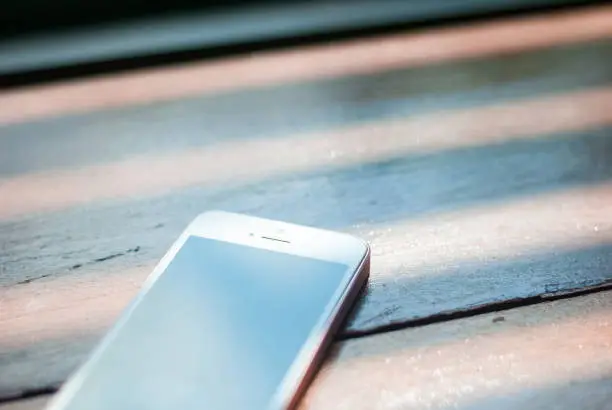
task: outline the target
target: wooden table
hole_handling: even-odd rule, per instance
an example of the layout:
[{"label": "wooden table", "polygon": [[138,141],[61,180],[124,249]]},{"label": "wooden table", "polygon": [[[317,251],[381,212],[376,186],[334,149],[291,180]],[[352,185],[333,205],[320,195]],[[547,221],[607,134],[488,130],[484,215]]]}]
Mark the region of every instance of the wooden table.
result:
[{"label": "wooden table", "polygon": [[0,410],[38,409],[81,361],[135,293],[146,275],[191,218],[205,209],[224,209],[350,232],[370,240],[373,248],[372,274],[368,289],[301,405],[302,409],[561,408],[599,409],[612,406],[612,96],[612,6],[594,8],[286,50],[4,91],[0,95],[0,386]]}]

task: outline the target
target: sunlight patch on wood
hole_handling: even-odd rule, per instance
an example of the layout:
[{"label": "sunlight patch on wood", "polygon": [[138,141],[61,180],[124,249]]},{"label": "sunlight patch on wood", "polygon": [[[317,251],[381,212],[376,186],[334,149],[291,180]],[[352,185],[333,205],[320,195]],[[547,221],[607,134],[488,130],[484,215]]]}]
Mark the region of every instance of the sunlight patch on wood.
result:
[{"label": "sunlight patch on wood", "polygon": [[425,215],[420,218],[372,226],[360,228],[359,233],[372,242],[372,268],[380,279],[396,276],[399,271],[417,276],[433,267],[453,266],[462,261],[505,260],[548,251],[555,252],[612,243],[612,184],[602,184],[595,186],[570,189],[554,193],[548,193],[511,200],[507,200],[434,215]]},{"label": "sunlight patch on wood", "polygon": [[372,123],[339,129],[323,133],[289,136],[282,138],[224,142],[201,149],[195,149],[178,154],[135,157],[125,161],[69,169],[26,174],[0,180],[0,220],[7,220],[33,213],[59,210],[101,200],[126,199],[163,194],[179,188],[191,186],[215,187],[246,183],[291,173],[312,172],[328,167],[335,168],[409,155],[418,155],[451,149],[499,144],[512,140],[542,138],[542,134],[550,134],[591,129],[612,124],[612,87],[547,96],[543,98],[522,100],[480,108],[444,111],[412,118]]},{"label": "sunlight patch on wood", "polygon": [[521,409],[525,408],[598,409],[612,397],[609,378],[612,373],[612,293],[605,293],[493,313],[481,316],[353,340],[343,343],[319,375],[302,403],[301,409],[350,409],[475,408]]}]

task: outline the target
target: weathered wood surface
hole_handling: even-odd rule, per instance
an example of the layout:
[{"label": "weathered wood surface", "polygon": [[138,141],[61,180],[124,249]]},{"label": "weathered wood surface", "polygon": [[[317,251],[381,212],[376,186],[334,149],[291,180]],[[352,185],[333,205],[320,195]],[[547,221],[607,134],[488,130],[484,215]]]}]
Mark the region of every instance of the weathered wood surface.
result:
[{"label": "weathered wood surface", "polygon": [[476,25],[443,28],[414,33],[407,33],[289,50],[282,52],[264,53],[214,62],[210,61],[124,73],[120,75],[102,76],[86,80],[18,89],[0,94],[0,123],[9,123],[61,114],[92,111],[96,109],[117,107],[236,90],[252,89],[268,85],[363,74],[477,58],[528,51],[604,38],[612,32],[612,7],[597,6],[565,12],[531,16],[503,21],[483,22]]},{"label": "weathered wood surface", "polygon": [[[126,108],[109,96],[111,110],[43,119],[60,111],[32,109],[33,121],[10,114],[0,132],[0,342],[0,397],[61,383],[127,303],[154,264],[192,217],[204,209],[219,208],[352,232],[371,240],[374,252],[372,281],[344,335],[355,335],[432,316],[512,300],[607,285],[612,277],[612,16],[611,8],[600,8],[597,19],[563,17],[566,29],[557,42],[538,42],[546,17],[519,23],[527,35],[517,37],[526,45],[509,41],[511,21],[496,39],[490,27],[457,30],[486,40],[472,43],[481,53],[450,47],[446,59],[442,48],[428,67],[425,57],[388,62],[389,66],[377,67],[370,43],[361,51],[374,63],[371,72],[345,69],[350,76],[318,79],[299,72],[310,81],[275,85],[270,77],[249,91],[216,89],[188,98],[141,105],[144,100],[126,97]],[[424,47],[411,49],[414,37],[394,37],[389,55],[401,55],[404,48],[418,56]],[[27,90],[2,96],[0,112],[12,112],[29,95]],[[340,44],[324,63],[312,62],[325,78],[325,63],[333,67],[343,50]],[[51,106],[62,85],[55,85],[39,92]],[[67,90],[94,91],[101,83],[67,84]],[[127,95],[149,94],[146,80]],[[104,80],[105,93],[113,94],[113,78]],[[282,65],[282,60],[267,56],[271,68]],[[125,84],[123,76],[114,85],[118,93]],[[346,47],[359,57],[358,43]],[[363,65],[364,56],[349,61]]]},{"label": "weathered wood surface", "polygon": [[430,409],[434,408],[463,409],[608,409],[612,404],[612,293],[605,292],[596,295],[542,304],[407,330],[353,340],[338,345],[328,364],[316,380],[304,402],[303,409]]},{"label": "weathered wood surface", "polygon": [[[302,401],[300,409],[348,409],[352,410],[447,409],[475,410],[480,409],[519,410],[527,409],[598,410],[610,408],[612,401],[612,291],[488,314],[480,316],[351,340],[336,344],[327,362]],[[49,397],[45,397],[0,406],[1,410],[41,410]]]}]

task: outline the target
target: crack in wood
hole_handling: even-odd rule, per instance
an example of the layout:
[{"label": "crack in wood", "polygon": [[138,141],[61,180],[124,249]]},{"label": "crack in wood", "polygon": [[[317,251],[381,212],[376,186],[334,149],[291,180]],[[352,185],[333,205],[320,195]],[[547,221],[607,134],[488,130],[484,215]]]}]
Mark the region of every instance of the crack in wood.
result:
[{"label": "crack in wood", "polygon": [[[589,287],[556,293],[543,294],[524,298],[519,298],[477,306],[462,310],[442,313],[422,318],[393,323],[362,331],[350,331],[335,338],[337,342],[365,337],[383,333],[417,327],[454,320],[472,317],[484,314],[498,312],[516,308],[524,307],[552,301],[572,298],[605,291],[612,290],[612,280]],[[0,404],[52,394],[59,389],[62,383],[55,383],[48,386],[18,391],[8,395],[0,393]],[[505,317],[500,315],[493,318],[492,323],[505,322]],[[137,250],[130,250],[136,253]]]},{"label": "crack in wood", "polygon": [[557,300],[566,299],[609,290],[612,290],[612,280],[606,280],[595,285],[570,289],[564,289],[558,292],[541,294],[533,296],[520,298],[516,298],[474,306],[464,309],[442,312],[429,316],[390,323],[375,327],[363,330],[350,330],[338,335],[335,340],[340,341],[359,338],[394,331],[417,327],[471,317],[489,313],[493,313]]},{"label": "crack in wood", "polygon": [[82,263],[75,264],[70,267],[70,270],[75,270],[80,268],[84,266],[107,261],[113,259],[132,253],[136,253],[140,251],[140,246],[135,246],[137,247],[127,249],[126,251],[117,253],[94,259],[90,262]]},{"label": "crack in wood", "polygon": [[38,387],[39,388],[25,389],[20,391],[16,391],[12,394],[4,395],[0,394],[0,405],[12,402],[44,396],[56,393],[59,389],[62,383],[55,383],[48,386]]},{"label": "crack in wood", "polygon": [[26,279],[15,283],[15,285],[22,285],[26,284],[51,276],[53,276],[53,273],[48,273],[50,274],[45,274],[40,276]]}]

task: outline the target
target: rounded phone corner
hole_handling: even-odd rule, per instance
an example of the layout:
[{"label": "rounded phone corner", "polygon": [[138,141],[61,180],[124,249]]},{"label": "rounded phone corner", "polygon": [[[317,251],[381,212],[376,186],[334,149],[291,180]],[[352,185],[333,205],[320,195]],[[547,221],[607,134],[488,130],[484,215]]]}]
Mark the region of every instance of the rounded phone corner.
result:
[{"label": "rounded phone corner", "polygon": [[371,248],[370,243],[366,240],[360,237],[352,235],[348,235],[362,248],[364,256],[368,256],[371,252]]},{"label": "rounded phone corner", "polygon": [[227,218],[231,213],[223,210],[215,209],[211,209],[202,212],[197,215],[194,219],[192,223],[196,223]]}]

